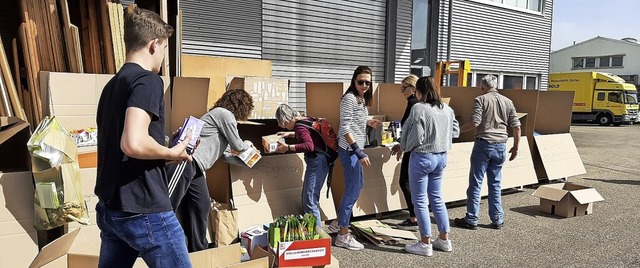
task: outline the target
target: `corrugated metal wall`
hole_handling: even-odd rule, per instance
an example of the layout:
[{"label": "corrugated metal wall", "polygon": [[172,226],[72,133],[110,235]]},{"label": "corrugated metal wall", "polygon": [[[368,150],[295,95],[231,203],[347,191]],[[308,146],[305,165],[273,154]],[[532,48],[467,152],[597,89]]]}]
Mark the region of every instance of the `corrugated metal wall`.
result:
[{"label": "corrugated metal wall", "polygon": [[359,65],[368,65],[373,69],[375,82],[384,80],[386,0],[356,1],[312,0],[262,0],[262,58],[272,60],[273,78],[289,78],[291,82],[289,103],[296,109],[305,110],[305,82],[332,81],[349,81],[354,69]]},{"label": "corrugated metal wall", "polygon": [[397,9],[396,45],[395,66],[395,75],[394,80],[397,84],[401,82],[403,78],[410,74],[411,54],[412,28],[413,0],[398,0]]},{"label": "corrugated metal wall", "polygon": [[[551,37],[552,0],[545,0],[544,8],[542,13],[525,12],[469,0],[453,0],[451,44],[451,60],[469,59],[473,70],[534,74],[539,74],[541,89],[546,90],[547,86]],[[450,0],[442,0],[441,4],[439,45],[438,50],[438,60],[446,60],[448,5]]]},{"label": "corrugated metal wall", "polygon": [[241,1],[229,0],[202,1],[194,0],[181,0],[179,8],[183,10],[183,22],[182,26],[183,38],[182,48],[184,54],[190,54],[246,58],[261,58],[262,27],[261,0],[245,0]]}]

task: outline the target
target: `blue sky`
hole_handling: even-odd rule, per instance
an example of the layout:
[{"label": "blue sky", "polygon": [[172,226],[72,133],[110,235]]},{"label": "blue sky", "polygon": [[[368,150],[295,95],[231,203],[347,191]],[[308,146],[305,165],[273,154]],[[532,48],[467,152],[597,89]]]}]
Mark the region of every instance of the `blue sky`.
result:
[{"label": "blue sky", "polygon": [[636,0],[553,0],[552,42],[551,49],[556,50],[572,45],[574,41],[577,43],[590,39],[597,36],[619,39],[626,37],[632,37],[640,40],[640,1]]}]

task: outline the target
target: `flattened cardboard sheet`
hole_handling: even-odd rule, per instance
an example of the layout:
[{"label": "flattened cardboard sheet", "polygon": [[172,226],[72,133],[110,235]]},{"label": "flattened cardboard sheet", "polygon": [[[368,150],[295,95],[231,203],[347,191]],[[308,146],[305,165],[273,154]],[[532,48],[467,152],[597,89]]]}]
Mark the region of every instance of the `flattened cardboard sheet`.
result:
[{"label": "flattened cardboard sheet", "polygon": [[573,140],[569,133],[563,134],[542,135],[534,137],[537,149],[539,151],[547,178],[551,180],[563,178],[567,178],[571,176],[585,174],[586,170]]}]

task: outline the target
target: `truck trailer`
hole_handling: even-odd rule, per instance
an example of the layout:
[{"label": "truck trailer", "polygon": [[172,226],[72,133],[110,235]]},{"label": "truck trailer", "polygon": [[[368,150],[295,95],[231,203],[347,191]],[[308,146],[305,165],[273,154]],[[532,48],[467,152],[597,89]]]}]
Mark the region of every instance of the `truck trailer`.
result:
[{"label": "truck trailer", "polygon": [[562,73],[550,73],[548,87],[548,91],[575,91],[572,112],[572,121],[583,121],[596,122],[604,126],[612,124],[618,126],[624,123],[631,124],[637,120],[638,116],[638,105],[637,90],[635,85],[627,83],[621,78],[613,74],[600,72],[566,72]]}]

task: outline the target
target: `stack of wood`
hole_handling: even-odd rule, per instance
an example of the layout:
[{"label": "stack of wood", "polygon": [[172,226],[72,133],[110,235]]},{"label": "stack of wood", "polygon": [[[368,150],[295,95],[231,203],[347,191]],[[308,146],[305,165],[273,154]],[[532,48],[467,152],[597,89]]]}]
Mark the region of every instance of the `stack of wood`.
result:
[{"label": "stack of wood", "polygon": [[122,4],[117,0],[19,0],[22,22],[18,30],[19,39],[12,40],[13,68],[9,66],[4,49],[0,50],[0,107],[0,116],[16,116],[36,126],[43,117],[43,105],[40,94],[46,94],[46,91],[41,93],[39,71],[115,74],[124,63],[126,54],[123,37],[124,13]]}]

